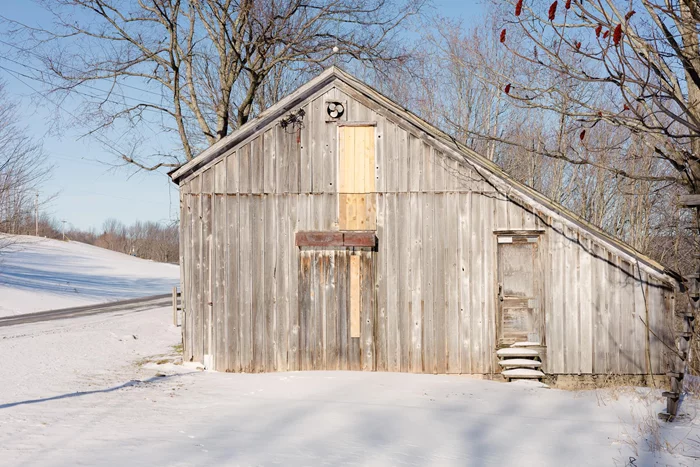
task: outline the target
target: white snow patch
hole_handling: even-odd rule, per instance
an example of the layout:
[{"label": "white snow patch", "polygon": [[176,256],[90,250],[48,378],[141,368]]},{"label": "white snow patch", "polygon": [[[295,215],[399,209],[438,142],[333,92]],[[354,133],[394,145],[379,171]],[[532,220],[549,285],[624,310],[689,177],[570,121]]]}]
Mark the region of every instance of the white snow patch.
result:
[{"label": "white snow patch", "polygon": [[[625,389],[574,392],[542,388],[539,383],[499,383],[460,376],[357,372],[297,372],[258,374],[230,374],[201,371],[201,365],[135,364],[152,355],[151,361],[162,360],[180,340],[180,329],[170,325],[170,309],[163,308],[139,313],[98,315],[55,322],[0,328],[0,380],[0,458],[3,465],[61,466],[68,465],[188,466],[193,465],[392,465],[415,466],[513,465],[524,466],[599,465],[694,465],[700,431],[693,415],[698,402],[686,398],[682,410],[692,414],[670,425],[655,420],[664,403],[657,390]],[[139,339],[120,339],[135,334]]]},{"label": "white snow patch", "polygon": [[166,293],[179,283],[179,269],[177,265],[153,262],[78,242],[70,242],[26,236],[12,236],[16,243],[0,251],[0,316],[4,316],[77,306]]}]

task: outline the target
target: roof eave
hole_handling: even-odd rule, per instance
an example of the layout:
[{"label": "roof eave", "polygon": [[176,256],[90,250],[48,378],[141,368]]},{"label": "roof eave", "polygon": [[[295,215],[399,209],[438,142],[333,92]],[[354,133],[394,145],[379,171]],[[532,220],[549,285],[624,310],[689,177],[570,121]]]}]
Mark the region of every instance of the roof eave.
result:
[{"label": "roof eave", "polygon": [[236,145],[272,122],[301,102],[340,76],[339,69],[332,66],[263,112],[258,116],[245,124],[235,131],[203,151],[193,159],[168,172],[168,175],[174,183],[178,184],[184,178],[190,175]]}]

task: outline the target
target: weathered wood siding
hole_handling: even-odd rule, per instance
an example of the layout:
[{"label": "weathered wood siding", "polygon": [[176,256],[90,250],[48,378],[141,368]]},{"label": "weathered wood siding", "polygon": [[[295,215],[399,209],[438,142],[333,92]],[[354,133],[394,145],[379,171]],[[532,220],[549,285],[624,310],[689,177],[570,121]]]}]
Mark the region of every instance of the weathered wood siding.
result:
[{"label": "weathered wood siding", "polygon": [[[217,371],[281,371],[311,368],[357,368],[407,372],[488,374],[496,372],[497,231],[539,231],[541,302],[545,320],[546,372],[553,374],[624,374],[663,373],[668,369],[668,345],[672,345],[673,287],[608,244],[557,215],[518,199],[468,164],[447,156],[427,138],[397,117],[362,104],[362,97],[330,86],[305,103],[304,127],[269,126],[181,183],[182,278],[185,309],[183,328],[185,359],[202,362],[210,354]],[[314,321],[313,329],[299,312],[300,262],[304,254],[294,243],[295,231],[339,230],[337,124],[326,121],[325,99],[345,102],[347,121],[376,122],[376,231],[379,245],[373,254],[375,272],[369,287],[374,287],[373,311],[362,319],[361,342],[363,359],[352,365],[335,351],[350,330]],[[322,317],[333,316],[333,303],[348,292],[335,290],[333,275],[319,279]],[[301,352],[301,344],[311,339],[325,347],[321,364]],[[305,253],[317,261],[346,261],[335,257]],[[650,362],[645,351],[649,341]]]}]

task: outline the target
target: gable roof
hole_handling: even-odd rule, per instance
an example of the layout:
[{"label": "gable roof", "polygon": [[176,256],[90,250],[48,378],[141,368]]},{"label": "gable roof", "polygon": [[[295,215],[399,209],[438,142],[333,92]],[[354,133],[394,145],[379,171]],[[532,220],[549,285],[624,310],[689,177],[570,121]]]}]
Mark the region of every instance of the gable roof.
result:
[{"label": "gable roof", "polygon": [[509,187],[504,194],[510,199],[516,194],[528,201],[554,212],[579,229],[583,229],[601,241],[628,256],[631,261],[641,263],[677,286],[684,280],[681,275],[636,250],[626,243],[612,236],[561,205],[512,177],[494,162],[482,156],[441,130],[391,100],[379,92],[338,67],[332,66],[242,126],[237,130],[205,150],[194,158],[168,173],[174,183],[178,183],[186,177],[209,165],[229,150],[275,121],[308,98],[328,85],[336,81],[341,83],[400,118],[420,132],[421,136],[440,146],[444,150],[446,155],[475,170],[488,181],[492,182],[494,178]]}]

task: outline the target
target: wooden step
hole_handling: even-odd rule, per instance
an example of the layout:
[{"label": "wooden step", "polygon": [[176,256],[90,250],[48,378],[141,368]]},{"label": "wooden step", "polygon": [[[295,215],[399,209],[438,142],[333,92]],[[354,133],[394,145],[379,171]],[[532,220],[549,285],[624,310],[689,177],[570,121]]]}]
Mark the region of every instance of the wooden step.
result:
[{"label": "wooden step", "polygon": [[683,375],[683,373],[675,372],[667,372],[665,376],[678,379],[682,379]]},{"label": "wooden step", "polygon": [[542,378],[546,375],[541,371],[534,369],[520,368],[515,369],[510,369],[502,371],[502,376],[508,379],[537,379]]},{"label": "wooden step", "polygon": [[538,347],[542,346],[541,343],[537,342],[515,342],[517,343],[513,343],[510,347],[514,348],[531,347]]},{"label": "wooden step", "polygon": [[541,361],[530,359],[514,358],[510,359],[499,360],[498,364],[502,367],[511,368],[538,368],[542,365]]},{"label": "wooden step", "polygon": [[504,358],[539,357],[539,352],[533,349],[524,347],[507,347],[509,348],[504,348],[497,351],[497,356],[500,358]]},{"label": "wooden step", "polygon": [[678,392],[677,392],[666,391],[662,392],[662,397],[665,397],[673,399],[679,399],[680,395]]}]

